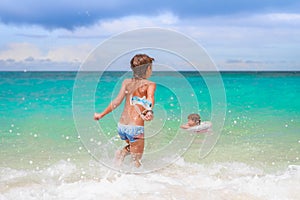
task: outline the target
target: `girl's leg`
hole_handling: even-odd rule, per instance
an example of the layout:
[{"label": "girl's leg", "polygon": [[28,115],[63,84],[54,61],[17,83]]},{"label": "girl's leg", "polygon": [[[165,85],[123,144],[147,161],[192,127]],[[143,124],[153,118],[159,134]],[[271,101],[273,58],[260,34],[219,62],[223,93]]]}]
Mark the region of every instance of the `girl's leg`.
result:
[{"label": "girl's leg", "polygon": [[129,140],[125,140],[128,145],[127,145],[121,150],[117,150],[116,154],[115,155],[115,163],[117,166],[121,166],[122,163],[125,157],[130,154],[130,147]]},{"label": "girl's leg", "polygon": [[141,166],[141,162],[140,161],[142,157],[144,149],[144,138],[137,138],[135,142],[131,142],[130,145],[130,150],[131,156],[136,167],[140,167]]}]

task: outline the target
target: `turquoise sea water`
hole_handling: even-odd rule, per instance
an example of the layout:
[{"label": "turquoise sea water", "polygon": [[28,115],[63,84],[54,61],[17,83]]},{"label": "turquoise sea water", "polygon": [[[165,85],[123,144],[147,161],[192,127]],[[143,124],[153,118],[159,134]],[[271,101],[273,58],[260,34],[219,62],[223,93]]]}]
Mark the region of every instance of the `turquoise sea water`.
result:
[{"label": "turquoise sea water", "polygon": [[[105,72],[99,82],[94,73],[86,73],[79,84],[87,86],[96,85],[96,90],[86,91],[95,94],[95,99],[91,100],[84,92],[78,96],[74,97],[76,73],[70,72],[0,72],[0,143],[0,199],[15,199],[22,196],[27,199],[96,199],[100,196],[104,198],[117,199],[121,196],[125,198],[141,198],[149,195],[155,199],[178,199],[201,196],[205,199],[299,199],[300,175],[300,72],[222,72],[221,76],[224,86],[212,85],[218,76],[214,73],[202,73],[203,77],[194,72],[171,73],[165,72],[155,72],[150,79],[159,82],[156,93],[155,121],[146,124],[146,141],[144,162],[146,167],[156,160],[147,159],[147,155],[162,153],[164,159],[175,154],[180,154],[180,158],[156,171],[150,173],[139,175],[116,172],[95,159],[85,140],[105,148],[95,154],[112,156],[114,152],[106,143],[120,148],[123,144],[116,135],[116,125],[122,106],[99,122],[93,121],[93,112],[99,112],[107,106],[112,97],[116,96],[122,80],[130,75],[124,72]],[[177,132],[179,125],[186,122],[186,113],[193,111],[200,113],[203,121],[211,121],[215,115],[222,115],[222,108],[213,113],[215,107],[223,108],[225,113],[224,124],[218,140],[212,151],[203,159],[199,159],[199,149],[205,140],[205,134],[195,136],[184,132]],[[185,133],[184,138],[193,137],[191,146],[181,143],[170,144]],[[87,105],[76,110],[79,119],[74,120],[74,98],[75,98]],[[223,90],[226,95],[225,101],[212,99],[212,93],[221,93]],[[95,107],[89,115],[89,104]],[[131,192],[122,191],[123,186]],[[214,122],[216,126],[224,122]],[[78,132],[78,122],[82,127]],[[97,138],[101,134],[105,140]],[[204,79],[210,80],[208,86]],[[131,165],[128,160],[124,165]],[[79,193],[80,188],[84,191]]]}]

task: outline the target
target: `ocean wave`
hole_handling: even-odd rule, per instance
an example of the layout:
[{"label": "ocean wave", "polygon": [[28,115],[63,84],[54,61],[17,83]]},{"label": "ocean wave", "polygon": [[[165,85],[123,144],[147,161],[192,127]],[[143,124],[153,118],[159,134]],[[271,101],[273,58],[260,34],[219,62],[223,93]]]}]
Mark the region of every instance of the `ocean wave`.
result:
[{"label": "ocean wave", "polygon": [[181,159],[170,166],[155,172],[144,174],[125,174],[108,169],[95,161],[91,160],[87,165],[78,164],[62,160],[50,166],[43,169],[22,169],[0,168],[0,199],[6,200],[15,199],[59,199],[63,200],[68,199],[139,199],[143,198],[148,199],[234,199],[240,199],[293,200],[300,199],[300,165],[290,165],[284,170],[271,173],[267,173],[261,169],[252,167],[244,163],[235,162],[231,163],[198,164],[194,163],[188,163]]}]

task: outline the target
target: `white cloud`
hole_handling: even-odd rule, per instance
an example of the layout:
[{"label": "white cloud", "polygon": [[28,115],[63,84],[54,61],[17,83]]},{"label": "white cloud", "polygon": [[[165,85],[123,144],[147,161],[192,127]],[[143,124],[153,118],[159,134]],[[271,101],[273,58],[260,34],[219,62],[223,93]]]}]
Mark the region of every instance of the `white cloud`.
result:
[{"label": "white cloud", "polygon": [[0,59],[3,60],[25,61],[27,62],[35,60],[50,60],[54,62],[81,62],[87,57],[93,46],[86,44],[72,45],[64,46],[60,46],[49,49],[46,53],[41,50],[37,45],[29,43],[12,43],[8,44],[6,48],[0,52]]},{"label": "white cloud", "polygon": [[289,23],[287,24],[294,23],[299,24],[300,22],[300,14],[296,13],[270,13],[265,15],[268,20],[273,21],[279,23],[277,22]]},{"label": "white cloud", "polygon": [[169,12],[165,12],[160,15],[149,17],[139,15],[137,16],[129,16],[115,19],[105,20],[101,20],[91,26],[85,27],[80,27],[73,31],[69,31],[63,30],[59,32],[56,32],[56,34],[60,34],[66,37],[79,37],[86,38],[90,37],[92,38],[104,36],[107,37],[122,32],[139,28],[150,27],[169,27],[175,25],[180,21],[177,16]]},{"label": "white cloud", "polygon": [[186,19],[179,19],[174,13],[166,12],[160,15],[151,17],[141,16],[129,16],[116,19],[106,20],[100,21],[92,26],[86,27],[80,27],[73,31],[61,30],[55,34],[71,38],[83,38],[87,39],[92,38],[98,38],[99,43],[103,38],[107,39],[108,37],[122,32],[139,28],[150,27],[160,27],[173,29],[192,37],[198,41],[205,44],[221,46],[228,45],[244,48],[260,45],[266,45],[282,43],[288,43],[291,41],[298,41],[300,30],[299,26],[294,25],[300,25],[300,14],[280,13],[271,13],[251,15],[238,15],[200,18]]},{"label": "white cloud", "polygon": [[79,45],[72,45],[56,47],[48,51],[47,55],[45,56],[47,59],[51,59],[52,61],[61,62],[82,62],[88,55],[92,48],[94,47],[88,44],[81,44]]},{"label": "white cloud", "polygon": [[[62,29],[58,29],[48,32],[37,27],[18,28],[14,26],[14,33],[23,33],[23,36],[19,34],[18,37],[26,38],[26,42],[12,42],[15,36],[10,36],[10,43],[0,48],[0,60],[7,60],[9,59],[17,61],[43,60],[48,59],[54,62],[81,62],[87,57],[89,52],[95,48],[99,43],[113,35],[129,30],[146,27],[160,27],[173,29],[192,37],[207,49],[209,54],[218,64],[223,65],[227,68],[233,67],[235,69],[241,64],[243,68],[247,66],[263,66],[266,68],[273,64],[277,61],[282,63],[290,60],[294,63],[299,61],[297,53],[300,51],[300,14],[286,13],[270,13],[251,15],[240,15],[186,19],[180,19],[172,13],[168,12],[164,12],[159,15],[150,17],[142,16],[129,16],[116,19],[105,20],[99,21],[94,25],[86,27],[80,27],[72,31]],[[252,60],[258,61],[258,63],[231,63],[225,61],[233,59]],[[43,42],[44,38],[39,38],[35,36],[37,33],[43,35],[48,42]],[[294,67],[300,69],[300,66],[296,64]],[[263,61],[268,64],[263,65]],[[27,37],[31,35],[32,33],[33,37]]]},{"label": "white cloud", "polygon": [[12,43],[8,44],[4,50],[0,51],[0,59],[6,60],[7,59],[13,59],[17,61],[18,61],[24,60],[30,57],[32,57],[36,58],[41,57],[41,52],[39,49],[36,45],[29,43],[24,42],[20,43]]}]

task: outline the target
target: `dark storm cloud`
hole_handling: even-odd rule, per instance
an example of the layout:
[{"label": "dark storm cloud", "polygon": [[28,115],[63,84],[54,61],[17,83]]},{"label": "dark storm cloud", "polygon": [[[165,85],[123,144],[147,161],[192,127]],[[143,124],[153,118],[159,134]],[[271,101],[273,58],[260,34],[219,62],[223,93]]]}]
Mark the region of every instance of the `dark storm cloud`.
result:
[{"label": "dark storm cloud", "polygon": [[38,25],[50,29],[62,28],[67,29],[73,29],[77,27],[90,25],[100,20],[118,18],[133,15],[139,15],[152,16],[167,11],[173,13],[181,18],[190,18],[207,16],[236,14],[237,13],[274,12],[278,11],[287,12],[299,12],[300,8],[300,4],[295,0],[254,0],[250,1],[234,0],[197,0],[175,1],[170,0],[160,1],[156,0],[148,1],[143,1],[133,0],[129,1],[119,0],[95,0],[79,1],[63,0],[59,1],[47,0],[26,0],[22,1],[12,0],[2,0],[0,3],[0,19],[2,23],[17,25]]}]

